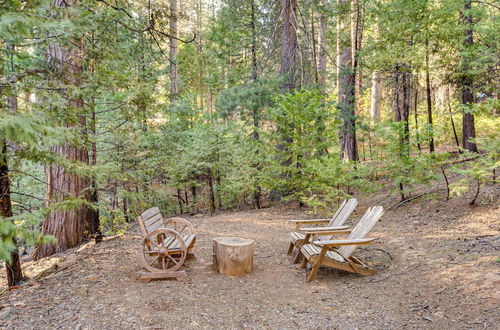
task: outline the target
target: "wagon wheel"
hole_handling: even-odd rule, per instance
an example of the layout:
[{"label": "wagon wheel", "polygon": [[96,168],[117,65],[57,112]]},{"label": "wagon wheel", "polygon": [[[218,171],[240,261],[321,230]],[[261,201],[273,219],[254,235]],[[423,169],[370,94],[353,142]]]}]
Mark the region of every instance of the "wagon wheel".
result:
[{"label": "wagon wheel", "polygon": [[194,226],[187,220],[183,218],[177,217],[173,217],[175,218],[170,218],[164,221],[165,226],[171,229],[172,229],[182,235],[191,235],[196,233]]},{"label": "wagon wheel", "polygon": [[164,228],[160,229],[157,229],[147,234],[143,239],[140,254],[141,262],[146,269],[152,272],[170,272],[177,271],[184,263],[187,253],[187,248],[184,241],[179,233],[173,230]]}]

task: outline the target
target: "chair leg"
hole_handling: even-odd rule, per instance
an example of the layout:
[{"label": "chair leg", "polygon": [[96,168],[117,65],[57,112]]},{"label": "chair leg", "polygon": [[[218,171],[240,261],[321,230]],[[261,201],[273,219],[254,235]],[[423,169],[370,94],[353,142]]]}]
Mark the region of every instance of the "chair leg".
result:
[{"label": "chair leg", "polygon": [[300,267],[300,269],[305,269],[307,265],[308,261],[307,258],[304,257],[302,260]]},{"label": "chair leg", "polygon": [[323,246],[317,258],[313,258],[312,260],[314,260],[312,269],[307,279],[307,282],[311,282],[315,277],[324,259],[328,249],[326,246]]},{"label": "chair leg", "polygon": [[318,271],[321,264],[321,262],[317,261],[314,263],[310,273],[307,279],[307,282],[311,282],[315,277]]},{"label": "chair leg", "polygon": [[291,242],[287,253],[289,255],[291,254],[294,248],[294,244],[295,243]]},{"label": "chair leg", "polygon": [[303,259],[306,259],[303,256],[302,252],[301,252],[300,248],[299,248],[297,253],[293,261],[293,264],[297,264],[298,263]]}]

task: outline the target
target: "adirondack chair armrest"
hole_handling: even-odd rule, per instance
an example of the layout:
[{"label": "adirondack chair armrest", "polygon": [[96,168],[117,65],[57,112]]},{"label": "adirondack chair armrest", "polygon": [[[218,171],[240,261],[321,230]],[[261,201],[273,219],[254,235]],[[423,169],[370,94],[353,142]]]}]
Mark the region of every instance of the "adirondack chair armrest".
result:
[{"label": "adirondack chair armrest", "polygon": [[325,234],[328,232],[335,231],[344,231],[346,230],[350,227],[346,225],[342,226],[328,227],[303,227],[299,229],[300,232],[306,234],[317,234],[315,233],[321,234]]},{"label": "adirondack chair armrest", "polygon": [[327,223],[332,220],[330,219],[305,219],[301,220],[289,220],[287,221],[291,223],[302,224],[316,224],[323,223]]},{"label": "adirondack chair armrest", "polygon": [[319,231],[311,234],[312,240],[316,239],[314,238],[319,236],[334,235],[346,234],[345,235],[352,233],[350,229],[346,229],[344,230],[339,230],[323,231]]},{"label": "adirondack chair armrest", "polygon": [[375,240],[374,238],[365,238],[361,239],[341,240],[336,240],[316,241],[312,244],[322,247],[330,247],[348,245],[363,245],[368,244]]}]

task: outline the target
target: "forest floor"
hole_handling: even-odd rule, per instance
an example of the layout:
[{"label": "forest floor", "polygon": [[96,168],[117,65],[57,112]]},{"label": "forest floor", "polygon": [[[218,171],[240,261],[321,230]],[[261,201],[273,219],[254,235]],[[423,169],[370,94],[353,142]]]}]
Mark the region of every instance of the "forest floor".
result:
[{"label": "forest floor", "polygon": [[[496,328],[500,322],[500,269],[499,250],[500,208],[498,187],[484,192],[478,206],[470,207],[466,198],[456,198],[446,202],[441,195],[430,199],[422,197],[396,208],[397,199],[384,193],[368,197],[359,197],[360,205],[349,221],[357,220],[369,205],[383,205],[387,211],[369,236],[377,238],[374,244],[356,250],[356,254],[379,270],[375,276],[365,277],[322,268],[313,282],[305,282],[308,272],[291,263],[291,257],[287,255],[288,233],[292,228],[287,219],[308,217],[305,211],[288,205],[255,210],[189,217],[199,232],[194,252],[197,257],[186,262],[189,281],[164,280],[142,283],[137,280],[142,269],[138,257],[140,238],[137,225],[124,235],[108,238],[96,245],[92,242],[58,255],[35,262],[25,260],[25,272],[32,278],[17,289],[9,291],[0,286],[0,328],[17,329],[60,329],[145,328],[149,329],[230,328],[342,328],[375,329],[428,328],[469,329]],[[239,236],[256,240],[255,269],[247,275],[236,277],[225,276],[212,271],[211,239],[218,236]],[[0,277],[3,286],[6,279]]]}]

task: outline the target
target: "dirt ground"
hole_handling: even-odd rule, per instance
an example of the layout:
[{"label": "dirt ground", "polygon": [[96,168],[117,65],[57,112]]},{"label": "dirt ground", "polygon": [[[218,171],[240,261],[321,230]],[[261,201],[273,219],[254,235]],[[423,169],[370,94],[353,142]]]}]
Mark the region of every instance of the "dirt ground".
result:
[{"label": "dirt ground", "polygon": [[[321,268],[314,282],[306,283],[308,270],[300,270],[287,255],[288,233],[292,228],[287,219],[310,217],[303,210],[289,206],[272,207],[256,211],[232,212],[190,217],[199,232],[194,252],[197,258],[187,261],[188,281],[165,280],[143,283],[136,281],[142,269],[138,257],[140,238],[136,225],[125,235],[107,239],[100,244],[89,243],[79,248],[35,263],[30,261],[25,264],[25,272],[32,278],[20,288],[8,291],[0,287],[0,328],[11,329],[95,329],[110,328],[184,329],[207,328],[212,329],[261,328],[400,329],[404,328],[493,329],[500,324],[500,269],[499,248],[500,210],[498,189],[479,201],[481,205],[471,208],[462,197],[445,202],[441,196],[431,201],[422,197],[397,208],[397,198],[384,195],[359,197],[360,205],[348,223],[354,222],[371,205],[383,205],[387,212],[368,236],[378,238],[373,244],[356,250],[355,254],[379,270],[375,276],[367,277]],[[256,240],[255,269],[246,276],[230,277],[212,272],[211,239],[218,236],[239,236]],[[46,267],[45,275],[35,274]],[[49,267],[58,263],[60,268]]]}]

